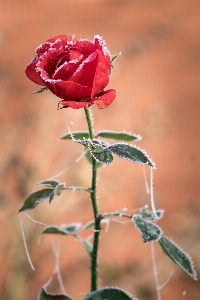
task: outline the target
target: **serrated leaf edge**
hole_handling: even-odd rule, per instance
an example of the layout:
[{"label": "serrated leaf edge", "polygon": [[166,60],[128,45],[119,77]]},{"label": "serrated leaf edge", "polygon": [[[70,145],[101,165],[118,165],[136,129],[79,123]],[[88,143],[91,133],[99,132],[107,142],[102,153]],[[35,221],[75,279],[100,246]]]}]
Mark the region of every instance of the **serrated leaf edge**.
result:
[{"label": "serrated leaf edge", "polygon": [[79,223],[63,224],[60,225],[60,227],[56,225],[49,225],[44,228],[40,233],[40,234],[44,233],[45,234],[44,230],[51,228],[53,228],[57,229],[67,235],[74,235],[75,233],[72,233],[66,229],[64,228],[68,226],[68,227],[71,226],[76,226],[77,228],[76,234],[78,232],[81,230],[82,225],[83,224],[79,222]]},{"label": "serrated leaf edge", "polygon": [[54,228],[61,232],[62,232],[66,235],[68,235],[68,232],[64,229],[56,225],[49,225],[45,227],[40,233],[41,234],[55,234],[53,233],[52,233],[43,232],[50,228]]},{"label": "serrated leaf edge", "polygon": [[50,296],[63,296],[67,297],[72,300],[74,299],[72,298],[66,294],[60,293],[62,294],[54,294],[50,292],[47,292],[46,288],[43,286],[37,297],[37,300],[39,300],[40,295],[43,289],[45,293]]},{"label": "serrated leaf edge", "polygon": [[[134,297],[136,296],[134,296],[128,292],[123,290],[123,289],[120,288],[116,286],[111,286],[113,287],[103,287],[93,292],[86,294],[85,297],[89,296],[93,296],[96,292],[103,290],[107,290],[111,289],[112,291],[112,289],[121,291],[121,292],[125,293],[128,297],[132,298],[132,300],[137,300],[139,299]],[[83,299],[85,300],[85,298]]]},{"label": "serrated leaf edge", "polygon": [[[107,165],[111,164],[113,161],[108,163],[104,162],[102,162],[95,157],[91,149],[89,147],[88,149],[93,158],[98,162],[102,164]],[[109,151],[111,155],[112,155],[110,151]],[[105,150],[106,152],[106,149]],[[102,150],[102,152],[103,152],[103,151]]]},{"label": "serrated leaf edge", "polygon": [[[127,142],[123,142],[121,143],[115,143],[109,146],[108,149],[114,145],[123,145],[121,144],[127,145],[133,148],[135,148],[140,151],[144,154],[151,164],[152,166],[149,167],[153,167],[151,168],[156,169],[156,166],[152,159],[150,157],[145,150],[140,149],[139,147],[135,145],[129,144]],[[130,159],[125,158],[127,159],[125,160],[128,160],[132,162],[132,160]],[[140,164],[147,164],[148,166],[148,163],[137,163]],[[113,153],[114,154],[119,157],[117,154]],[[109,150],[111,153],[113,152]]]},{"label": "serrated leaf edge", "polygon": [[162,237],[164,237],[168,240],[183,253],[190,262],[191,267],[193,274],[193,275],[190,273],[178,262],[176,260],[173,256],[167,249],[164,244],[162,244],[164,247],[170,254],[173,258],[177,265],[183,269],[187,274],[195,280],[198,280],[197,275],[197,273],[195,269],[194,268],[194,264],[192,259],[190,255],[186,252],[178,245],[171,239],[173,238],[169,238],[165,236]]},{"label": "serrated leaf edge", "polygon": [[[142,140],[142,136],[138,134],[134,134],[130,132],[123,131],[117,132],[119,131],[105,130],[100,130],[95,137],[97,138],[99,137],[99,133],[110,133],[117,134],[115,133],[121,134],[125,134],[130,135],[136,137],[136,138],[135,142],[136,141]],[[105,137],[101,137],[99,138],[103,138]],[[110,139],[112,139],[111,137]]]},{"label": "serrated leaf edge", "polygon": [[[48,182],[47,181],[57,182],[57,185],[61,183],[60,182],[56,180],[43,180],[39,182],[34,185],[39,186],[37,185],[41,186],[45,186],[53,189],[56,187],[53,187],[53,186],[49,184],[49,185],[42,182],[46,182],[44,181]],[[64,182],[63,184],[65,184]]]},{"label": "serrated leaf edge", "polygon": [[35,208],[38,204],[43,202],[47,200],[48,199],[50,199],[54,192],[54,188],[45,188],[48,190],[52,190],[52,195],[51,195],[47,197],[43,200],[38,202],[35,202],[35,204],[32,208],[22,209],[27,200],[30,195],[31,197],[31,195],[41,191],[43,190],[37,190],[39,191],[32,192],[29,194],[28,194],[23,203],[21,207],[18,212],[19,213],[20,213],[27,210],[31,210],[35,209]]},{"label": "serrated leaf edge", "polygon": [[[64,136],[69,135],[71,136],[71,140],[74,134],[84,133],[88,134],[88,138],[89,136],[89,135],[88,131],[72,131],[74,132],[69,132],[62,135],[58,138],[58,140],[62,140]],[[80,141],[82,141],[81,139]]]},{"label": "serrated leaf edge", "polygon": [[145,220],[144,219],[141,215],[137,214],[136,214],[132,216],[132,221],[137,231],[138,230],[141,234],[141,235],[143,234],[142,230],[139,228],[134,220],[135,215],[136,216],[139,216],[140,218],[144,220],[145,221],[144,222],[152,224],[156,227],[159,228],[160,232],[160,233],[157,239],[151,240],[153,241],[148,241],[144,242],[142,238],[142,240],[144,244],[156,241],[159,241],[163,234],[163,232],[161,228],[152,222],[150,221]]},{"label": "serrated leaf edge", "polygon": [[[155,222],[159,220],[163,217],[165,210],[163,209],[156,209],[156,214],[157,218],[156,219],[154,218],[155,219],[150,219],[146,217],[143,217],[141,214],[141,210],[145,208],[146,209],[148,209],[148,205],[146,205],[140,209],[140,215],[143,219],[155,221]],[[158,211],[160,214],[160,216],[157,215]],[[153,211],[148,210],[151,211],[149,212],[153,214]]]}]

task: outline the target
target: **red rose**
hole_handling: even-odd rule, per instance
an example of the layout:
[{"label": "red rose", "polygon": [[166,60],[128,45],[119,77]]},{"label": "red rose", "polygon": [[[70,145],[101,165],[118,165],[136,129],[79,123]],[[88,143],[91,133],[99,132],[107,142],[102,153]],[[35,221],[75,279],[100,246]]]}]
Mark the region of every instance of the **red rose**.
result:
[{"label": "red rose", "polygon": [[36,50],[36,55],[27,66],[26,70],[26,74],[28,78],[37,84],[47,87],[53,94],[62,99],[59,104],[77,109],[85,106],[88,107],[95,103],[100,108],[104,108],[111,104],[116,96],[116,92],[113,88],[106,91],[103,90],[108,84],[111,71],[110,53],[101,37],[97,36],[94,37],[94,41],[82,40],[77,40],[72,36],[61,35],[51,38],[39,46]]}]

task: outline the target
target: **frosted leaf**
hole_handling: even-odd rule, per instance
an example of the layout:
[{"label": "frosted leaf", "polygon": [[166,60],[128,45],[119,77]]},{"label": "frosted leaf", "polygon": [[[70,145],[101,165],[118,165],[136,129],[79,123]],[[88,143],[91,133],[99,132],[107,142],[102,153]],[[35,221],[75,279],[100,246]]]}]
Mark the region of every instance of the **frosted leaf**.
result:
[{"label": "frosted leaf", "polygon": [[111,153],[106,149],[108,149],[106,144],[97,140],[92,140],[87,146],[90,152],[90,153],[95,160],[100,163],[107,164],[111,164],[113,161],[113,157]]},{"label": "frosted leaf", "polygon": [[19,211],[20,212],[28,210],[32,210],[33,209],[40,203],[46,200],[52,198],[54,194],[54,190],[49,188],[48,189],[44,189],[39,191],[34,192],[29,195],[28,195]]},{"label": "frosted leaf", "polygon": [[81,223],[74,223],[70,224],[67,224],[69,225],[63,224],[59,227],[60,226],[52,226],[54,225],[46,226],[41,232],[41,234],[53,234],[70,235],[75,235],[80,229],[82,225]]},{"label": "frosted leaf", "polygon": [[[158,220],[162,218],[164,213],[164,210],[160,209],[155,211],[155,213],[152,211],[148,210],[148,206],[145,206],[141,208],[140,211],[140,215],[144,218],[148,220]],[[156,217],[155,215],[156,212]]]},{"label": "frosted leaf", "polygon": [[144,219],[139,215],[133,215],[132,220],[133,224],[134,224],[136,229],[140,232],[142,237],[143,243],[155,241],[159,240],[162,234],[162,229],[153,223]]},{"label": "frosted leaf", "polygon": [[119,288],[115,287],[107,287],[98,290],[86,295],[87,296],[83,299],[86,300],[138,300],[138,299],[134,297],[127,292],[126,292]]},{"label": "frosted leaf", "polygon": [[88,139],[89,137],[89,133],[86,131],[77,131],[75,132],[69,132],[63,135],[58,139],[63,140],[72,140],[74,139],[75,141],[78,140]]},{"label": "frosted leaf", "polygon": [[107,130],[102,130],[97,133],[96,137],[108,138],[109,139],[119,140],[123,141],[128,142],[135,140],[140,140],[142,139],[140,135],[136,134],[129,133],[124,131],[120,132]]},{"label": "frosted leaf", "polygon": [[46,291],[45,287],[43,287],[39,295],[38,296],[37,300],[73,300],[72,298],[67,295],[63,294],[53,294]]},{"label": "frosted leaf", "polygon": [[146,164],[150,166],[151,167],[155,168],[155,166],[154,162],[150,159],[148,155],[144,150],[140,150],[138,147],[130,145],[123,143],[117,143],[119,144],[114,144],[108,147],[107,150],[108,150],[113,154],[114,154],[123,159],[125,159],[138,164]]},{"label": "frosted leaf", "polygon": [[172,261],[178,265],[189,275],[195,280],[197,280],[197,275],[195,270],[194,269],[194,265],[192,260],[190,256],[173,241],[164,236],[162,236],[159,241],[159,243],[164,252]]},{"label": "frosted leaf", "polygon": [[[51,188],[55,188],[58,184],[59,186],[59,181],[55,180],[45,180],[40,182],[39,182],[35,185],[40,185],[45,186]],[[64,187],[64,184],[63,185]]]}]

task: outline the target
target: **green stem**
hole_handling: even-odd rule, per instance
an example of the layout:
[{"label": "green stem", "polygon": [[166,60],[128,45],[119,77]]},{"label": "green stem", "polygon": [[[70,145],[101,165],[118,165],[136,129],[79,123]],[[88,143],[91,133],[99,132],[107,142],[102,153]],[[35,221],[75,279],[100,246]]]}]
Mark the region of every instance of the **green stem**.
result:
[{"label": "green stem", "polygon": [[93,125],[91,113],[89,109],[85,107],[84,107],[86,118],[88,126],[90,139],[94,139],[94,134]]},{"label": "green stem", "polygon": [[[93,250],[91,254],[91,291],[93,291],[97,290],[97,265],[98,247],[100,228],[100,223],[101,219],[99,215],[98,208],[96,193],[96,187],[97,167],[96,161],[93,157],[92,160],[92,175],[91,194],[90,192],[92,203],[93,211],[95,223],[94,230]],[[87,122],[88,126],[89,134],[90,139],[94,139],[94,133],[92,119],[90,110],[88,108],[84,107]]]}]

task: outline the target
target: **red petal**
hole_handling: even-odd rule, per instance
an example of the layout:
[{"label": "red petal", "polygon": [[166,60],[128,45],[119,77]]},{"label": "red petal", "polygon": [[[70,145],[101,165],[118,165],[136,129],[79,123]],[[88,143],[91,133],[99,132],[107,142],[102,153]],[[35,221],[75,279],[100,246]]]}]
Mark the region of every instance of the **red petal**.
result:
[{"label": "red petal", "polygon": [[98,55],[98,59],[96,71],[93,84],[92,95],[90,96],[94,97],[97,94],[107,86],[109,82],[109,78],[111,70],[111,66],[110,59],[108,56],[105,57],[102,51],[98,50],[97,51]]},{"label": "red petal", "polygon": [[60,79],[66,81],[70,79],[70,81],[72,81],[70,77],[74,74],[77,69],[79,65],[82,61],[84,59],[83,55],[80,55],[75,61],[65,62],[59,67],[57,69],[52,77],[52,79]]},{"label": "red petal", "polygon": [[70,46],[73,42],[76,42],[76,38],[75,40],[74,37],[63,35],[59,35],[61,36],[56,36],[52,38],[49,39],[38,47],[37,46],[36,53],[40,56],[44,54],[44,53],[48,51],[49,48],[55,48],[59,49],[60,47],[64,47],[63,48],[67,46],[67,44],[68,42]]},{"label": "red petal", "polygon": [[43,70],[48,74],[48,75],[50,79],[53,75],[55,71],[57,62],[58,60],[59,55],[63,52],[63,49],[51,48],[50,48],[46,53],[39,58],[37,66],[37,71],[40,72]]},{"label": "red petal", "polygon": [[89,107],[93,104],[96,104],[100,109],[105,108],[111,104],[115,98],[116,96],[116,91],[113,89],[109,89],[111,90],[108,90],[99,94],[98,97],[93,98],[86,102],[79,101],[81,102],[73,101],[69,101],[63,100],[58,103],[58,108],[61,103],[63,106],[67,106],[70,107],[74,109],[77,109],[85,107]]},{"label": "red petal", "polygon": [[105,57],[108,57],[106,56],[110,57],[110,52],[106,46],[106,42],[98,35],[97,34],[94,38],[94,42],[98,49],[102,49],[101,50],[104,54]]},{"label": "red petal", "polygon": [[[87,86],[92,88],[95,74],[96,69],[97,65],[97,54],[98,53],[94,52],[88,56],[79,66],[76,72],[71,76],[69,80],[74,82],[78,83],[83,86]],[[100,92],[101,90],[97,91]]]},{"label": "red petal", "polygon": [[27,67],[25,71],[26,76],[32,81],[37,84],[40,85],[44,86],[45,85],[44,82],[36,71],[36,65],[38,61],[38,58],[36,57],[34,57],[27,66]]},{"label": "red petal", "polygon": [[116,90],[114,89],[109,89],[109,90],[99,93],[94,99],[93,97],[94,102],[100,109],[105,108],[111,104],[116,97]]},{"label": "red petal", "polygon": [[90,87],[82,86],[76,83],[69,81],[64,81],[54,80],[48,79],[45,83],[46,85],[56,96],[61,98],[67,101],[77,101],[83,98],[90,97],[91,92],[91,88]]},{"label": "red petal", "polygon": [[83,39],[79,41],[77,39],[75,46],[73,48],[82,53],[87,55],[87,56],[92,53],[96,51],[97,47],[94,43],[95,42],[88,41],[90,40]]},{"label": "red petal", "polygon": [[60,36],[56,36],[47,40],[46,42],[54,43],[54,42],[58,40],[65,41],[65,42],[69,40],[72,40],[73,38],[74,37],[63,35],[58,35]]},{"label": "red petal", "polygon": [[77,109],[82,108],[86,106],[86,107],[90,107],[93,103],[88,102],[84,102],[68,101],[63,100],[58,103],[58,108],[61,103],[63,106],[67,106],[73,108],[73,109]]}]

